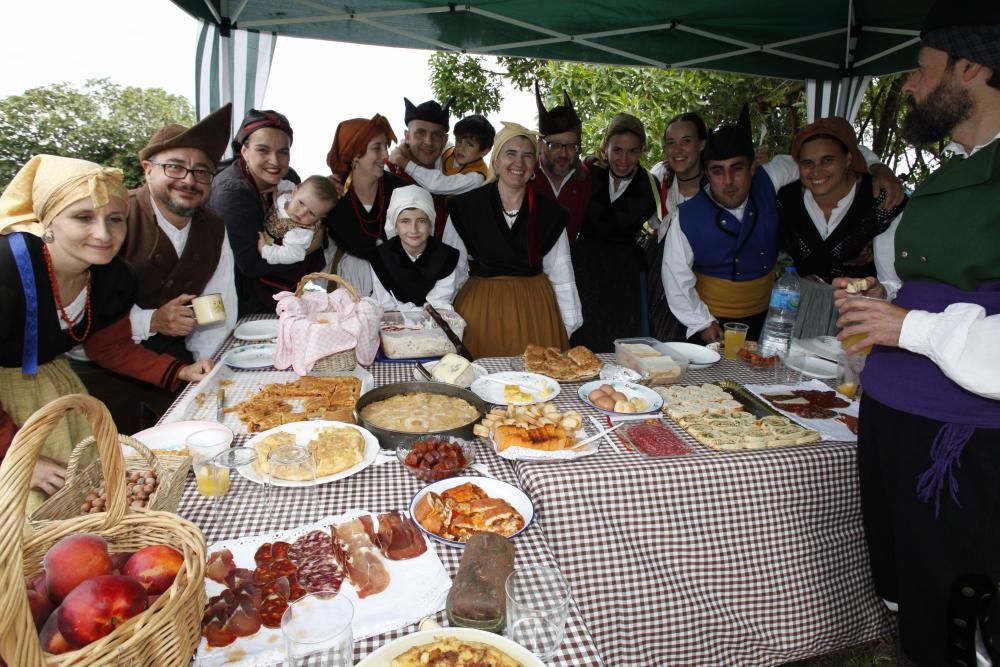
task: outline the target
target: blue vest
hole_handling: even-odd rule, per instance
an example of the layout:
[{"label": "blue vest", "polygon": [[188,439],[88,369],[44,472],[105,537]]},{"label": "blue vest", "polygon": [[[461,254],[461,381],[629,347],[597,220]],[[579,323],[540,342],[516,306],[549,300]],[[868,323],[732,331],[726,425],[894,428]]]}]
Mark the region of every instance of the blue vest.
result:
[{"label": "blue vest", "polygon": [[756,279],[772,271],[776,263],[779,246],[779,229],[776,192],[773,183],[763,168],[758,168],[753,177],[748,201],[741,220],[717,204],[702,190],[694,197],[679,206],[679,223],[692,249],[694,257],[693,268],[695,272],[732,281],[744,281]]}]

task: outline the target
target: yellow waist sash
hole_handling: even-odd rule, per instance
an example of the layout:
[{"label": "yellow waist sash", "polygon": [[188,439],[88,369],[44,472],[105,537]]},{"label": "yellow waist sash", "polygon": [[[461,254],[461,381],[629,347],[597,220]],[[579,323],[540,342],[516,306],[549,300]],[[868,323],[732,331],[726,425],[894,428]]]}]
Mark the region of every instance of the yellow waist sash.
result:
[{"label": "yellow waist sash", "polygon": [[768,309],[774,274],[770,272],[756,279],[745,281],[732,281],[696,272],[696,282],[695,289],[713,316],[725,318],[742,318],[760,313]]}]

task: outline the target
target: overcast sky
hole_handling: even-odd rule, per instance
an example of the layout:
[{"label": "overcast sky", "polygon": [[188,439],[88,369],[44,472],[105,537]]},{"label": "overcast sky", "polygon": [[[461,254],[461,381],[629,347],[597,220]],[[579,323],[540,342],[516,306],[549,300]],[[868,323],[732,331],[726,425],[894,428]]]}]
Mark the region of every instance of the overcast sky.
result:
[{"label": "overcast sky", "polygon": [[[5,36],[0,40],[0,97],[18,94],[28,88],[62,82],[81,84],[87,79],[107,77],[119,84],[161,88],[194,101],[194,59],[199,23],[168,0],[37,0],[4,3]],[[263,106],[283,112],[289,119],[296,134],[291,163],[301,175],[328,172],[324,161],[338,121],[355,117],[369,117],[377,112],[387,116],[400,139],[403,131],[403,96],[419,103],[432,97],[426,61],[431,52],[365,46],[342,43],[279,37]],[[535,127],[536,115],[533,94],[509,90],[500,113],[489,117],[498,128],[500,118]]]}]

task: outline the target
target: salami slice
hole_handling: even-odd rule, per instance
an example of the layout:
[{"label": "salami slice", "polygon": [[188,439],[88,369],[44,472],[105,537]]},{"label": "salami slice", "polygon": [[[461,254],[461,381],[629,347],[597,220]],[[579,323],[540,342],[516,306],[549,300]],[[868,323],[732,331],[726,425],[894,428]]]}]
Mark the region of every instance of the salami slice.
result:
[{"label": "salami slice", "polygon": [[272,544],[272,556],[276,559],[284,559],[288,557],[287,555],[291,545],[288,542],[278,541]]},{"label": "salami slice", "polygon": [[625,434],[634,446],[643,453],[649,456],[668,456],[686,454],[690,453],[690,447],[672,431],[661,424],[653,424],[640,423],[627,425]]},{"label": "salami slice", "polygon": [[254,556],[254,558],[257,568],[265,564],[270,563],[273,559],[273,547],[272,543],[264,543],[259,547]]},{"label": "salami slice", "polygon": [[288,606],[288,602],[279,596],[273,596],[264,600],[261,604],[259,614],[262,623],[265,627],[272,628],[280,628],[283,615]]},{"label": "salami slice", "polygon": [[308,533],[297,539],[288,549],[286,554],[288,559],[297,566],[302,562],[326,551],[332,549],[332,538],[328,532],[319,530],[315,530]]},{"label": "salami slice", "polygon": [[345,577],[344,573],[331,554],[327,557],[314,559],[304,563],[299,567],[298,578],[299,584],[309,593],[321,591],[339,591]]}]

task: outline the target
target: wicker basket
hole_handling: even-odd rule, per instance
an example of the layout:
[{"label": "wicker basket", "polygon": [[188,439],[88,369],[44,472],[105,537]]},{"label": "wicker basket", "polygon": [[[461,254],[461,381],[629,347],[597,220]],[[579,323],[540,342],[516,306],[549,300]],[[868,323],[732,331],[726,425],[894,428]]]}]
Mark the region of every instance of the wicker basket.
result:
[{"label": "wicker basket", "polygon": [[[158,479],[157,489],[148,500],[147,509],[159,511],[175,512],[183,492],[186,477],[192,461],[189,455],[156,455],[142,443],[131,436],[119,435],[120,443],[131,448],[136,453],[125,456],[126,475],[134,471],[155,471]],[[29,519],[37,528],[49,521],[81,517],[80,510],[86,495],[97,488],[103,479],[102,467],[99,461],[94,461],[80,473],[79,469],[81,456],[96,442],[92,436],[75,445],[67,463],[66,483],[64,487],[31,513]]]},{"label": "wicker basket", "polygon": [[[59,398],[40,409],[21,427],[0,467],[0,654],[8,665],[20,667],[63,666],[72,664],[93,666],[128,665],[187,666],[200,639],[200,621],[206,601],[204,587],[205,539],[195,525],[170,513],[128,508],[123,457],[116,428],[105,406],[92,396],[70,395]],[[25,581],[40,572],[42,557],[51,546],[64,537],[79,533],[96,533],[105,538],[114,552],[133,551],[152,544],[166,544],[180,551],[185,559],[172,586],[146,611],[120,625],[112,633],[80,649],[60,655],[42,654],[25,591]],[[65,413],[77,408],[86,416],[94,432],[105,480],[122,480],[107,487],[108,511],[54,522],[34,531],[24,518],[32,471],[47,436]]]},{"label": "wicker basket", "polygon": [[[316,361],[312,369],[315,372],[326,372],[348,370],[354,369],[357,363],[355,349],[350,349],[327,356]],[[295,291],[295,297],[301,297],[305,286],[311,279],[320,278],[335,282],[347,290],[356,302],[360,301],[360,296],[354,286],[336,274],[321,272],[316,272],[302,276]]]}]

